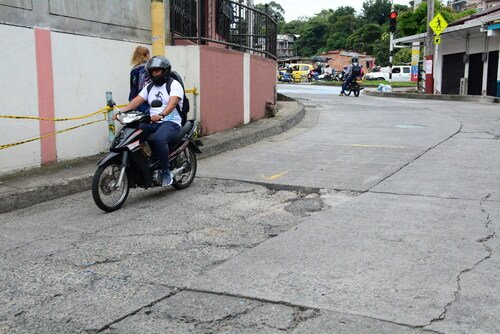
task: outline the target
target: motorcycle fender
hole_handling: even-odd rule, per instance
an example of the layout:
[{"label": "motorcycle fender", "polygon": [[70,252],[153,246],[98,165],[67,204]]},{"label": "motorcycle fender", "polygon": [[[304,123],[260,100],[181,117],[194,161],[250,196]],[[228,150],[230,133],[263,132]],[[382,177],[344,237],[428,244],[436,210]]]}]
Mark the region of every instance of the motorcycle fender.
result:
[{"label": "motorcycle fender", "polygon": [[97,164],[98,166],[102,166],[103,165],[108,161],[113,159],[121,155],[120,153],[114,152],[110,152],[110,153],[103,157]]}]

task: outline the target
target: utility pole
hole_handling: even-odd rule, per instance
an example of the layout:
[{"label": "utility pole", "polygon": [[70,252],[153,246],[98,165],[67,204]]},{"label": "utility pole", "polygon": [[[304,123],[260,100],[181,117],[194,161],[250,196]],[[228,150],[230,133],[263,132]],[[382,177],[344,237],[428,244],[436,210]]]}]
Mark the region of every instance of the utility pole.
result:
[{"label": "utility pole", "polygon": [[433,88],[434,84],[433,79],[433,71],[434,39],[434,31],[430,27],[429,23],[431,22],[434,17],[434,0],[427,0],[427,34],[425,42],[425,57],[424,68],[426,73],[425,88],[426,93],[433,94]]},{"label": "utility pole", "polygon": [[[151,23],[152,45],[152,52],[153,56],[158,55],[165,55],[165,20],[164,5],[163,0],[151,0]],[[169,1],[167,0],[167,5]]]}]

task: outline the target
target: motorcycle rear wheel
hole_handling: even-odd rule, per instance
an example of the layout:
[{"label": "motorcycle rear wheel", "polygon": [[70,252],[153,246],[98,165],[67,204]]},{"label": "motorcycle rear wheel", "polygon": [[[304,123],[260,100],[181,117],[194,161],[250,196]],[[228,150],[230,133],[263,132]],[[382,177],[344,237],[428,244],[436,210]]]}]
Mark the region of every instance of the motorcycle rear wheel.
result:
[{"label": "motorcycle rear wheel", "polygon": [[120,174],[120,165],[114,161],[108,161],[97,169],[94,175],[92,185],[92,194],[94,201],[99,208],[106,212],[110,212],[120,209],[125,202],[129,193],[129,189],[128,178],[126,172],[122,181],[122,183],[117,189],[116,187]]},{"label": "motorcycle rear wheel", "polygon": [[183,152],[178,155],[173,165],[174,168],[178,168],[185,165],[183,172],[176,175],[173,180],[172,186],[177,189],[183,189],[189,187],[194,180],[196,174],[197,168],[197,159],[195,153],[192,148],[188,146]]}]

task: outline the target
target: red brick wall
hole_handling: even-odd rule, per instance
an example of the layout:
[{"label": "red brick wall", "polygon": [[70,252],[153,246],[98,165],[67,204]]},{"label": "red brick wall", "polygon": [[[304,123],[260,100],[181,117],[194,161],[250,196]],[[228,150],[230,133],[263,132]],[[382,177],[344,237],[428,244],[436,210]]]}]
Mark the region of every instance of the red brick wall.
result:
[{"label": "red brick wall", "polygon": [[250,63],[250,92],[251,96],[250,101],[250,116],[251,120],[263,118],[265,114],[265,105],[267,101],[275,104],[274,97],[276,86],[276,74],[277,66],[275,61],[270,59],[259,56],[251,56]]},{"label": "red brick wall", "polygon": [[243,124],[243,53],[219,48],[220,47],[200,46],[200,109],[201,127],[204,134],[208,134],[221,131],[235,127]]}]

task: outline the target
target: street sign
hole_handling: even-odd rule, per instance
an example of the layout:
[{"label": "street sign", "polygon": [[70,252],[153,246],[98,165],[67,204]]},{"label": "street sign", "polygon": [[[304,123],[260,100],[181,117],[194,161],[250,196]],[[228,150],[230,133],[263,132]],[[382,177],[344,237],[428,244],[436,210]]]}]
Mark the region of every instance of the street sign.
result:
[{"label": "street sign", "polygon": [[[435,32],[436,35],[442,34],[441,33],[448,25],[447,21],[444,18],[439,12],[430,22],[429,24],[430,28]],[[434,44],[438,44],[440,43],[436,43]]]},{"label": "street sign", "polygon": [[438,35],[434,37],[434,44],[440,44],[441,42],[441,37]]}]

